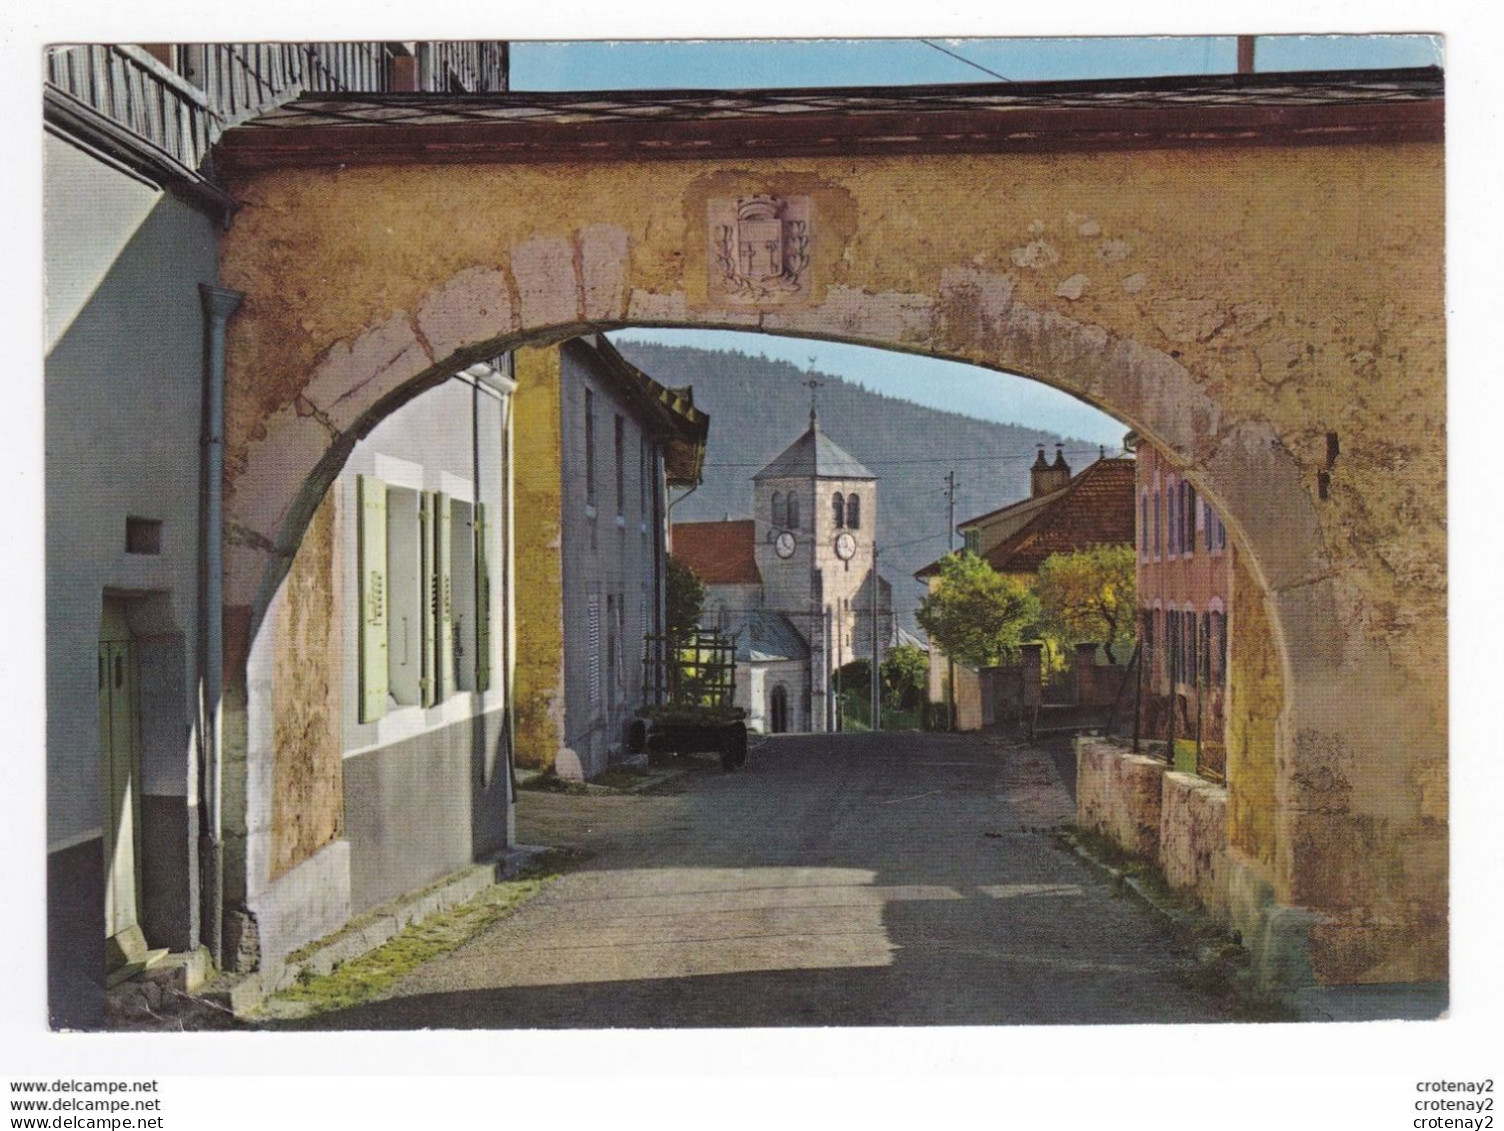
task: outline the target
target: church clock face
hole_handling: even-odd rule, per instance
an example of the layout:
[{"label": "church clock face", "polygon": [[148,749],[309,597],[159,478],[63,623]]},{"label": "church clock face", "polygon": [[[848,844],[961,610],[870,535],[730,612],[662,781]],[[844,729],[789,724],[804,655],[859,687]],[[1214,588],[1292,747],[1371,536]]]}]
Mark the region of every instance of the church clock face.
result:
[{"label": "church clock face", "polygon": [[788,531],[783,531],[777,537],[774,544],[775,551],[780,558],[786,559],[792,556],[796,547],[796,540],[794,534]]},{"label": "church clock face", "polygon": [[855,555],[856,545],[854,537],[848,532],[842,532],[834,539],[834,549],[837,557],[843,560],[849,560]]}]

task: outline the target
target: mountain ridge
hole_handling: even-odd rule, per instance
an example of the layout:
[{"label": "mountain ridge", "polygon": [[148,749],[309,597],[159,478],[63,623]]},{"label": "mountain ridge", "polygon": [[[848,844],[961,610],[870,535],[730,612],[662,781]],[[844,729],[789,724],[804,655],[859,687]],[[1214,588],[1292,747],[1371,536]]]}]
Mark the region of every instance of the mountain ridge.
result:
[{"label": "mountain ridge", "polygon": [[906,628],[915,629],[913,614],[924,589],[911,575],[946,552],[949,541],[946,472],[956,471],[955,522],[961,522],[1027,496],[1030,468],[1039,447],[1065,443],[1072,453],[1089,453],[1089,459],[1067,457],[1078,471],[1098,455],[1098,445],[1027,426],[990,421],[888,395],[833,374],[735,350],[722,351],[628,340],[613,343],[623,356],[666,386],[692,388],[694,403],[711,417],[703,485],[673,503],[674,521],[709,521],[752,516],[752,476],[782,452],[808,428],[811,378],[820,383],[815,391],[822,431],[878,476],[877,535],[883,574],[893,584],[894,604]]}]

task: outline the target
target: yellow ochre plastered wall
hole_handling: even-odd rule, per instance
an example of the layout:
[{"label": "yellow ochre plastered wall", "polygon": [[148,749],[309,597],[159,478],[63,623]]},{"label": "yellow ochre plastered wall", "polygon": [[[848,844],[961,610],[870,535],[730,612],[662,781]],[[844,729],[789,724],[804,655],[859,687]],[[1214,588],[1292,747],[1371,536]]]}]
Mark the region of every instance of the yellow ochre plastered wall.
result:
[{"label": "yellow ochre plastered wall", "polygon": [[[243,206],[222,246],[222,281],[248,295],[230,330],[228,416],[229,601],[253,605],[278,567],[273,547],[300,533],[291,499],[306,488],[318,453],[393,390],[540,334],[551,339],[588,327],[640,324],[748,328],[870,342],[1035,376],[1103,407],[1157,443],[1225,514],[1268,605],[1287,700],[1276,742],[1275,813],[1241,825],[1264,851],[1260,820],[1274,822],[1273,899],[1320,913],[1309,962],[1315,978],[1332,982],[1444,977],[1446,938],[1446,635],[1443,146],[1432,142],[1085,153],[604,163],[287,169],[234,175],[231,186]],[[813,220],[807,303],[718,307],[707,283],[707,212],[715,200],[755,193],[807,197]],[[518,561],[519,604],[555,582]],[[1317,498],[1317,473],[1330,475],[1328,498]],[[533,673],[535,693],[558,677]]]},{"label": "yellow ochre plastered wall", "polygon": [[1264,596],[1240,561],[1235,559],[1229,627],[1230,638],[1227,721],[1228,846],[1254,866],[1262,879],[1272,884],[1275,864],[1276,750],[1276,724],[1285,699],[1278,655],[1264,608]]},{"label": "yellow ochre plastered wall", "polygon": [[563,732],[562,715],[564,702],[562,572],[562,500],[560,414],[560,356],[557,347],[520,349],[515,356],[518,387],[514,400],[515,508],[516,643],[515,698],[517,763],[523,767],[551,770]]},{"label": "yellow ochre plastered wall", "polygon": [[337,580],[340,574],[336,491],[330,491],[313,516],[283,586],[276,639],[273,694],[274,746],[270,879],[277,879],[342,835],[344,813],[341,746],[342,672],[341,608]]}]

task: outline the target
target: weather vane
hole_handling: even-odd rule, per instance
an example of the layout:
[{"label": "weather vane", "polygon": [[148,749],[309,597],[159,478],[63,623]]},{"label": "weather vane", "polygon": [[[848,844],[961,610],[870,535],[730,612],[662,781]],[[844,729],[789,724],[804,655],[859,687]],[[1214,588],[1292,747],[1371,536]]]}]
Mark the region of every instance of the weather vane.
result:
[{"label": "weather vane", "polygon": [[[816,390],[825,383],[819,380],[812,374],[803,384],[810,388],[811,396],[810,419],[811,428],[817,424],[817,417]],[[815,359],[811,357],[810,362],[812,366]]]}]

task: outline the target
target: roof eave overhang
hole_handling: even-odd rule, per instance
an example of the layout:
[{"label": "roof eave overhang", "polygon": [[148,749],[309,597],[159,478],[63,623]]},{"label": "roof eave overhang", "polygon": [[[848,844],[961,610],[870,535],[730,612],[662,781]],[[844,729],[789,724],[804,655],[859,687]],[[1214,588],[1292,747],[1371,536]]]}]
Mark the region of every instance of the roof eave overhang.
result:
[{"label": "roof eave overhang", "polygon": [[[611,92],[564,96],[489,95],[496,107],[517,103],[541,108],[532,119],[437,121],[359,119],[360,108],[443,109],[445,96],[321,96],[303,100],[304,107],[329,108],[323,119],[345,117],[347,121],[298,122],[299,102],[282,109],[282,116],[228,130],[217,150],[221,168],[251,170],[266,167],[607,161],[972,153],[1012,153],[1267,145],[1290,146],[1441,141],[1445,111],[1440,71],[1416,68],[1409,71],[1278,74],[959,87],[873,88],[847,91]],[[600,113],[592,118],[580,106],[587,99],[632,108],[654,98],[671,108],[661,116]],[[755,109],[768,102],[801,98],[826,104],[824,109],[771,113]],[[1005,105],[967,104],[982,90],[1006,91],[1013,101]],[[1387,80],[1400,95],[1380,98],[1364,92]],[[716,104],[730,98],[748,109],[727,111]]]}]

